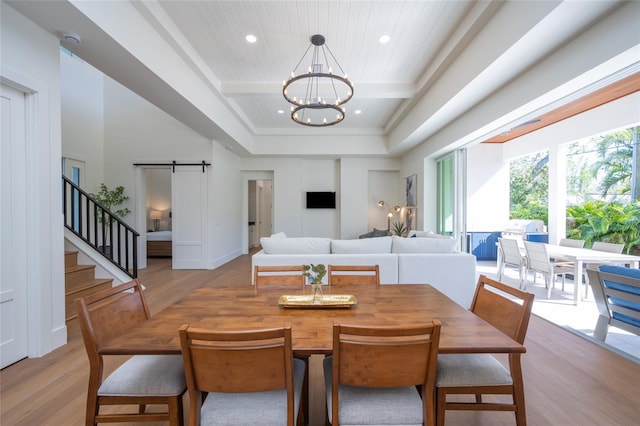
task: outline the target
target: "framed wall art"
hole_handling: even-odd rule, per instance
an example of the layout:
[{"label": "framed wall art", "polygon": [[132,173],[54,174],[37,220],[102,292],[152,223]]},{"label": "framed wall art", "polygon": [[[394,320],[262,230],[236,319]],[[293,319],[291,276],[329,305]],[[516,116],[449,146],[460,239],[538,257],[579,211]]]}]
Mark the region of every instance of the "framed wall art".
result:
[{"label": "framed wall art", "polygon": [[417,175],[415,174],[409,176],[405,178],[405,207],[417,207]]}]

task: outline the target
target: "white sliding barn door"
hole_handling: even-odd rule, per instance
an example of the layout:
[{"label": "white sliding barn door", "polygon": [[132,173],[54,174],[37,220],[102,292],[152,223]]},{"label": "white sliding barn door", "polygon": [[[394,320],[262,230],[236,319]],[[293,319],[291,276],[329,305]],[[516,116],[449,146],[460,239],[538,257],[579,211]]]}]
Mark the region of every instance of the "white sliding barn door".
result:
[{"label": "white sliding barn door", "polygon": [[0,90],[1,113],[0,138],[0,277],[0,369],[28,356],[27,286],[28,278],[26,231],[28,224],[25,219],[27,215],[27,193],[25,189],[26,173],[25,104],[24,93],[5,85],[1,85]]},{"label": "white sliding barn door", "polygon": [[207,238],[208,232],[207,225],[208,187],[207,168],[203,174],[203,166],[177,166],[172,174],[171,182],[172,190],[172,269],[207,269]]}]

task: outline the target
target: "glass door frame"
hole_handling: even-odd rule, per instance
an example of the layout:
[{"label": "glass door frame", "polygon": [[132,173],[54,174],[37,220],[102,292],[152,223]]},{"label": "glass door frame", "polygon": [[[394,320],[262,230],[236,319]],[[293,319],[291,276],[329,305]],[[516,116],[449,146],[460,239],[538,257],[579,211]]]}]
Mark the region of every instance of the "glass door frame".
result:
[{"label": "glass door frame", "polygon": [[452,152],[437,160],[437,234],[446,235],[457,238],[461,252],[467,252],[467,213],[466,215],[467,201],[467,150],[463,148]]}]

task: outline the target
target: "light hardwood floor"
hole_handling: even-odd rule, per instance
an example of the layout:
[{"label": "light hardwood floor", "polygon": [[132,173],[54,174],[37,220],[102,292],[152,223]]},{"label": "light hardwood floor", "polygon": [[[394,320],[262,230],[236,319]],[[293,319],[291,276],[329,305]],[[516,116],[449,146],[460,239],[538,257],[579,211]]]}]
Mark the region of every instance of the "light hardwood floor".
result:
[{"label": "light hardwood floor", "polygon": [[[607,350],[540,318],[533,316],[526,341],[527,353],[523,359],[528,425],[533,426],[553,425],[570,426],[604,425],[608,426],[637,424],[640,417],[640,365]],[[68,344],[39,359],[26,359],[0,371],[0,426],[34,425],[71,426],[84,424],[84,410],[86,394],[88,364],[76,319],[68,322]],[[194,289],[204,285],[221,286],[249,285],[251,277],[250,258],[247,254],[213,271],[189,270],[170,270],[170,259],[150,259],[149,266],[140,272],[140,279],[147,289],[146,295],[153,315]],[[515,425],[513,413],[485,412],[456,412],[448,411],[446,425]],[[311,357],[310,419],[312,425],[324,425],[325,421],[321,364],[321,357]],[[108,363],[107,369],[111,370],[125,359],[120,357]],[[185,418],[188,405],[185,396]]]}]

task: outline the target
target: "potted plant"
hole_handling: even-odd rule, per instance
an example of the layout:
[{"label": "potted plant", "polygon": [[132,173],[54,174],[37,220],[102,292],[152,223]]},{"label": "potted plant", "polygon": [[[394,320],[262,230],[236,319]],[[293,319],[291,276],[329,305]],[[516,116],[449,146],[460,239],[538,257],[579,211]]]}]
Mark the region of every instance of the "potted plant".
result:
[{"label": "potted plant", "polygon": [[322,285],[322,280],[326,273],[326,268],[324,264],[319,264],[317,265],[311,264],[307,265],[303,265],[303,275],[307,277],[309,284],[311,284],[313,288],[313,304],[322,304],[323,296]]},{"label": "potted plant", "polygon": [[[105,210],[110,212],[120,218],[123,218],[131,212],[129,208],[117,208],[130,198],[124,194],[124,186],[119,186],[112,190],[110,190],[104,183],[100,183],[99,192],[90,194]],[[103,237],[105,243],[104,246],[99,246],[99,249],[109,256],[111,249],[109,238],[110,233],[108,232],[110,225],[110,221],[107,220],[104,225],[105,233]],[[98,208],[97,210],[98,216],[98,221],[102,223],[102,215]]]},{"label": "potted plant", "polygon": [[400,222],[394,222],[392,228],[394,235],[401,236],[405,236],[408,231],[404,223]]}]

